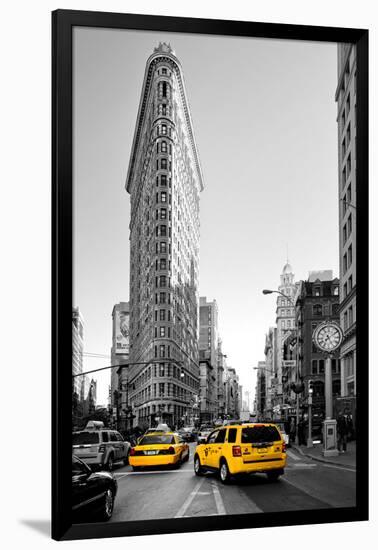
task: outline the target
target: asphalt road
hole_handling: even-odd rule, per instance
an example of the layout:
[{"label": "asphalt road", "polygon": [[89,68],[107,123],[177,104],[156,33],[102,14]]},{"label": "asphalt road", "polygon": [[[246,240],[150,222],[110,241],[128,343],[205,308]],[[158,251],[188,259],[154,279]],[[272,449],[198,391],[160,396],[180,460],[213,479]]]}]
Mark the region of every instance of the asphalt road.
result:
[{"label": "asphalt road", "polygon": [[288,449],[288,461],[284,476],[276,483],[268,482],[266,475],[258,474],[234,481],[229,485],[224,486],[215,474],[207,474],[202,477],[194,476],[193,459],[195,443],[190,445],[191,456],[189,461],[176,470],[156,469],[133,472],[130,466],[115,465],[114,474],[118,482],[118,492],[111,522],[167,518],[205,516],[214,515],[290,511],[351,506],[355,506],[355,472],[350,468],[320,463],[299,455],[294,450]]}]

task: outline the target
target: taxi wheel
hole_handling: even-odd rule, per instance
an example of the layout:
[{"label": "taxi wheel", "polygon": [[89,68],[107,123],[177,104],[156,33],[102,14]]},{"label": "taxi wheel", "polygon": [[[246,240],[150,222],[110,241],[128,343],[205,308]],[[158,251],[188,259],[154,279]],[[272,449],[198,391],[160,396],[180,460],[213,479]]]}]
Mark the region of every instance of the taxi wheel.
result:
[{"label": "taxi wheel", "polygon": [[230,474],[226,460],[223,459],[220,464],[219,474],[222,483],[225,484],[229,483],[231,477]]},{"label": "taxi wheel", "polygon": [[199,476],[203,475],[204,472],[200,462],[199,456],[197,455],[195,455],[194,460],[194,471],[197,476]]},{"label": "taxi wheel", "polygon": [[111,454],[108,459],[106,467],[107,467],[108,471],[112,471],[113,469],[113,458]]}]

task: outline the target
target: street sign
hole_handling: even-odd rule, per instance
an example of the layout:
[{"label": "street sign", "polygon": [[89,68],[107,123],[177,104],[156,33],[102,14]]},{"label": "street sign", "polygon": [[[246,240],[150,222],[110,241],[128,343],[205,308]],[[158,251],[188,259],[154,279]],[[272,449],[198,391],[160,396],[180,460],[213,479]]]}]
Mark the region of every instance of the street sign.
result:
[{"label": "street sign", "polygon": [[285,367],[289,367],[293,368],[296,367],[296,361],[294,360],[285,360],[283,361],[282,362],[282,366]]}]

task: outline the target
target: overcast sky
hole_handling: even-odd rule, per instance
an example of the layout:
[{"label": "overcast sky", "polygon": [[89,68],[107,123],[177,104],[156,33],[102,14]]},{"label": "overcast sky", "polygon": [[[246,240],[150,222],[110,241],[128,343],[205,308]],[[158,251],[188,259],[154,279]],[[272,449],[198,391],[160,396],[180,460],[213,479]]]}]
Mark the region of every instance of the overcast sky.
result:
[{"label": "overcast sky", "polygon": [[[337,78],[336,44],[165,33],[79,28],[74,34],[74,306],[79,306],[84,318],[85,352],[110,354],[112,329],[111,314],[114,303],[129,300],[129,196],[124,188],[146,61],[160,41],[170,42],[181,62],[205,184],[200,203],[201,234],[200,249],[200,295],[217,301],[219,309],[219,329],[229,366],[235,367],[245,390],[254,391],[256,362],[264,359],[265,332],[275,323],[275,296],[262,296],[262,288],[277,288],[287,252],[297,280],[306,279],[310,270],[331,269],[338,277],[338,218],[336,105],[334,99]],[[110,376],[107,371],[98,376],[98,403],[106,404]],[[110,359],[84,359],[84,370],[108,366]]]}]

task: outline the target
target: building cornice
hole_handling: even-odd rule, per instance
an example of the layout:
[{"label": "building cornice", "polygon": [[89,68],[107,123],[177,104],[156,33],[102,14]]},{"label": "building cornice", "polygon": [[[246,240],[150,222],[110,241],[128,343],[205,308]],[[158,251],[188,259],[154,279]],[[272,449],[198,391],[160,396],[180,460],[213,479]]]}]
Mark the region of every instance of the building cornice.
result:
[{"label": "building cornice", "polygon": [[193,127],[187,99],[180,61],[171,53],[154,52],[147,61],[144,79],[142,88],[142,92],[131,151],[130,160],[126,182],[126,190],[130,193],[131,184],[135,173],[135,165],[143,128],[145,114],[153,78],[154,68],[159,61],[167,61],[175,72],[177,79],[187,128],[201,191],[204,189],[202,172],[199,160],[197,148],[193,132]]}]

